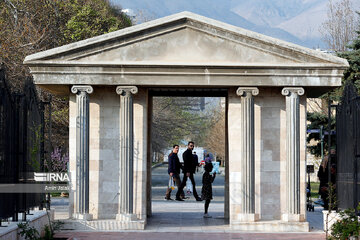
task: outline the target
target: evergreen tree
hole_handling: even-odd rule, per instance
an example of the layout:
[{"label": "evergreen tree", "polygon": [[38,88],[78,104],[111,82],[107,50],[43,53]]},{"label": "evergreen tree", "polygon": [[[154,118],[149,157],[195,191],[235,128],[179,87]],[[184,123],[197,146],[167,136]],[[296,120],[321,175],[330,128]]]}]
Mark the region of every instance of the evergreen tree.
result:
[{"label": "evergreen tree", "polygon": [[[320,129],[321,125],[323,128],[323,144],[324,142],[323,148],[324,152],[327,152],[329,147],[328,142],[328,124],[329,126],[328,119],[328,115],[324,113],[320,112],[308,112],[307,115],[307,120],[311,123],[306,127],[309,129]],[[315,155],[316,157],[320,157],[322,153],[321,152],[321,138],[320,133],[310,133],[307,137],[307,142],[309,143],[313,140],[314,140],[316,144],[311,144],[313,145],[308,146],[308,150],[309,150],[311,154]],[[332,118],[331,125],[331,129],[335,129],[336,122],[334,118]],[[331,139],[332,147],[336,141],[336,135],[331,135]]]}]

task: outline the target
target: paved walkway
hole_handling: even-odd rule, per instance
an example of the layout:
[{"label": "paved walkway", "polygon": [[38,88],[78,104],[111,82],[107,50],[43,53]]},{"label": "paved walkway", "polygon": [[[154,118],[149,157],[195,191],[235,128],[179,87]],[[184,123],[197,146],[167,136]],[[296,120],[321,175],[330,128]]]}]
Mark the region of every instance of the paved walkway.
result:
[{"label": "paved walkway", "polygon": [[94,233],[84,232],[79,232],[71,234],[57,234],[56,238],[57,237],[69,237],[74,240],[90,240],[115,239],[138,240],[165,240],[169,239],[174,240],[238,240],[260,240],[264,239],[281,240],[285,239],[300,240],[325,240],[325,234],[307,233],[263,233],[210,233],[188,232],[182,232],[178,233],[172,232],[166,232],[162,233],[158,232],[98,232]]},{"label": "paved walkway", "polygon": [[[63,232],[56,234],[56,237],[64,237],[76,239],[170,239],[174,240],[181,239],[205,239],[209,240],[216,239],[296,239],[325,239],[325,235],[322,229],[322,207],[316,207],[314,212],[308,212],[308,220],[310,224],[310,233],[254,233],[234,231],[229,226],[228,220],[224,218],[224,176],[217,176],[213,186],[214,198],[209,207],[209,214],[213,217],[209,219],[203,219],[203,213],[204,203],[195,201],[193,195],[184,202],[172,201],[165,201],[164,198],[167,174],[165,167],[160,167],[153,170],[152,177],[152,217],[148,219],[146,230],[142,231],[102,232]],[[53,208],[57,209],[55,217],[59,219],[67,218],[67,207],[66,200],[62,199],[54,200]],[[198,191],[200,194],[201,174],[197,174],[195,180],[198,185]]]}]

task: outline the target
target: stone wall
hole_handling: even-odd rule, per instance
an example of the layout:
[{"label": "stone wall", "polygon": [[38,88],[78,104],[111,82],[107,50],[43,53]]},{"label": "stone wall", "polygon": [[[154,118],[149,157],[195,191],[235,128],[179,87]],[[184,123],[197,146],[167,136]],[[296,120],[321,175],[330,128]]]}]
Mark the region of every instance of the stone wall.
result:
[{"label": "stone wall", "polygon": [[[32,210],[30,211],[31,215],[27,215],[27,222],[29,223],[29,227],[33,227],[38,231],[41,236],[44,236],[45,232],[44,227],[49,224],[49,218],[46,211],[40,210]],[[10,222],[10,224],[3,222],[2,225],[3,225],[0,229],[0,239],[3,240],[25,240],[25,238],[20,236],[19,234],[20,230],[17,225],[18,224],[22,222]],[[54,213],[52,209],[49,213],[51,221],[53,221]],[[19,220],[21,217],[23,216],[19,216]]]}]

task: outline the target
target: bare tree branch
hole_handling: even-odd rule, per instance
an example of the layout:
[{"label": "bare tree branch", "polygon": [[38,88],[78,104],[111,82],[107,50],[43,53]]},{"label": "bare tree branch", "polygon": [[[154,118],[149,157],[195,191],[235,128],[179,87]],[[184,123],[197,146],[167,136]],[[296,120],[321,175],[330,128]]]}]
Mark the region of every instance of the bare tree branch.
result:
[{"label": "bare tree branch", "polygon": [[12,13],[14,21],[13,27],[16,27],[18,24],[18,10],[14,4],[9,0],[3,0],[7,5]]},{"label": "bare tree branch", "polygon": [[338,2],[334,2],[331,0],[329,0],[328,5],[327,20],[324,21],[319,30],[321,33],[325,42],[331,50],[338,51],[342,52],[347,50],[347,47],[351,41],[355,38],[356,34],[356,23],[355,12],[352,8],[351,0],[342,0]]}]

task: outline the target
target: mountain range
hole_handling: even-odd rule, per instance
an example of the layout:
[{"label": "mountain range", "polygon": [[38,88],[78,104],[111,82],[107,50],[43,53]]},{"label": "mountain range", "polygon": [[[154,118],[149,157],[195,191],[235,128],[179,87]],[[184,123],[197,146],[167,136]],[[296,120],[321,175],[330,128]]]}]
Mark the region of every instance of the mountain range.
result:
[{"label": "mountain range", "polygon": [[[131,9],[138,17],[137,22],[159,18],[184,11],[188,11],[224,22],[253,31],[307,47],[312,48],[325,48],[325,45],[321,39],[321,35],[319,31],[320,26],[327,17],[327,5],[330,0],[228,0],[129,0],[109,0],[114,4],[124,9]],[[360,10],[360,0],[352,0],[352,4],[355,10]]]}]

